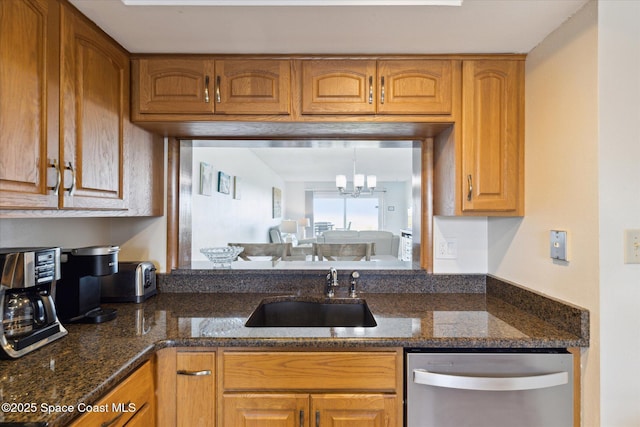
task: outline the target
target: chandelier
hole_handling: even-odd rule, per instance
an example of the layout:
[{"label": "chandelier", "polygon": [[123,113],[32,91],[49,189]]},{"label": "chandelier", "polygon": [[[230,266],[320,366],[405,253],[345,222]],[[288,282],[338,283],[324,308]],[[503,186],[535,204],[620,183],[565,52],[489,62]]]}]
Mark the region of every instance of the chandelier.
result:
[{"label": "chandelier", "polygon": [[358,197],[361,195],[372,195],[377,183],[377,179],[375,175],[366,175],[366,188],[365,185],[365,174],[356,174],[356,152],[354,148],[353,165],[353,190],[349,191],[346,189],[347,185],[347,179],[346,175],[336,175],[336,186],[340,194],[344,196]]}]

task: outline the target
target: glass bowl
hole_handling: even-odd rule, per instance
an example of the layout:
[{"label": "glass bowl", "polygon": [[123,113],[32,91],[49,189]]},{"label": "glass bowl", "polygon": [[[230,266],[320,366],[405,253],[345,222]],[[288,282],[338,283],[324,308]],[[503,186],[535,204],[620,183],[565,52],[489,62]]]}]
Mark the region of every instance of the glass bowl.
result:
[{"label": "glass bowl", "polygon": [[231,268],[231,264],[244,249],[243,247],[235,246],[228,246],[224,247],[217,247],[203,248],[199,251],[208,258],[213,264],[215,268]]}]

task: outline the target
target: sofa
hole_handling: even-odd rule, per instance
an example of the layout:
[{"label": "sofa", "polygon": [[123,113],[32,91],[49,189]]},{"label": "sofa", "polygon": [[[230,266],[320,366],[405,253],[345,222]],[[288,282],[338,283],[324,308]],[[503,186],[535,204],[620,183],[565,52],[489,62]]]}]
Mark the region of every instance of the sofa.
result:
[{"label": "sofa", "polygon": [[317,243],[375,243],[375,255],[390,255],[397,258],[399,249],[400,240],[400,236],[388,231],[382,231],[364,230],[360,231],[350,230],[327,230],[315,239]]}]

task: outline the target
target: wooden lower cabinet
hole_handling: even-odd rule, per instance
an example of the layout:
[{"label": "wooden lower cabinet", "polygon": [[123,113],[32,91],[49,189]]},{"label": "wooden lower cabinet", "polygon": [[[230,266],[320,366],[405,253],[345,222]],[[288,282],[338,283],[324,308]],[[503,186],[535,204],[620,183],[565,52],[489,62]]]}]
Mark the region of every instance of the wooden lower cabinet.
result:
[{"label": "wooden lower cabinet", "polygon": [[254,426],[267,425],[271,427],[303,427],[308,425],[309,415],[309,398],[308,394],[284,393],[265,394],[247,393],[239,393],[235,394],[225,394],[222,399],[223,417],[222,426]]},{"label": "wooden lower cabinet", "polygon": [[176,363],[176,427],[202,427],[215,426],[216,383],[215,368],[215,352],[178,352]]},{"label": "wooden lower cabinet", "polygon": [[147,361],[139,368],[104,397],[96,403],[91,405],[92,411],[86,411],[82,416],[72,423],[70,427],[84,427],[107,426],[111,427],[124,426],[156,426],[155,390],[152,362]]},{"label": "wooden lower cabinet", "polygon": [[357,393],[351,394],[322,394],[278,393],[270,394],[241,393],[237,394],[225,394],[222,399],[224,415],[222,426],[229,427],[261,426],[266,425],[273,427],[314,427],[347,425],[351,427],[385,427],[398,425],[396,417],[397,409],[397,400],[395,395]]},{"label": "wooden lower cabinet", "polygon": [[241,351],[235,350],[221,351],[219,363],[221,394],[218,423],[220,427],[272,426],[277,427],[393,427],[402,425],[402,349],[392,349],[360,351],[262,351],[255,349]]},{"label": "wooden lower cabinet", "polygon": [[375,348],[344,351],[252,348],[166,348],[157,352],[157,426],[278,427],[402,427],[403,352],[401,348]]}]

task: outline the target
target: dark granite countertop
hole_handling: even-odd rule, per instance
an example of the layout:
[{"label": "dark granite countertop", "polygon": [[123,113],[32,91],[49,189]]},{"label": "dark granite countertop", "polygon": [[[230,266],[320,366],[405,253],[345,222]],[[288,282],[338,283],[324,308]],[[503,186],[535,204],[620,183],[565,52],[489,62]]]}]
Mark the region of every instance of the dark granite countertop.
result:
[{"label": "dark granite countertop", "polygon": [[[52,426],[65,425],[80,413],[64,413],[55,405],[70,405],[77,409],[80,402],[93,403],[159,349],[172,346],[260,346],[304,348],[309,346],[333,349],[373,347],[492,348],[563,348],[588,346],[588,311],[561,303],[488,278],[485,293],[362,293],[379,325],[373,328],[244,328],[244,322],[262,299],[274,294],[254,293],[162,293],[141,304],[112,304],[103,306],[118,308],[118,315],[115,320],[96,325],[82,324],[67,325],[67,336],[19,359],[0,361],[0,396],[2,403],[30,404],[35,413],[1,411],[0,421],[47,421]],[[48,415],[46,408],[52,408],[53,412]]]}]

